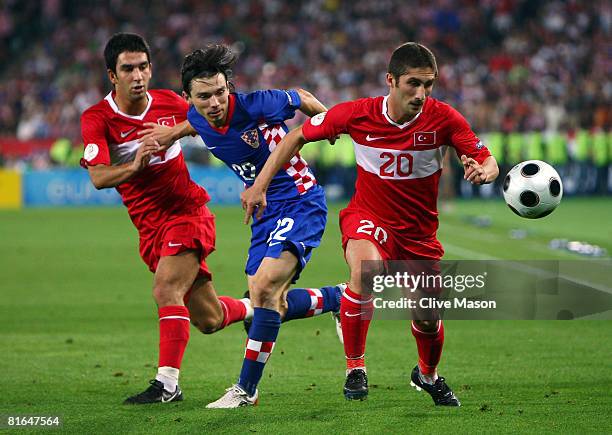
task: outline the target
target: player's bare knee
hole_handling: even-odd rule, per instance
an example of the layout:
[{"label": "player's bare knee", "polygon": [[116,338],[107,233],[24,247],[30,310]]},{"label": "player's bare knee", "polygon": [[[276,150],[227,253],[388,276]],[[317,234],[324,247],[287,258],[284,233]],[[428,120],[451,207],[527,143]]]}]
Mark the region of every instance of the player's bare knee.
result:
[{"label": "player's bare knee", "polygon": [[371,293],[372,289],[372,284],[376,277],[384,273],[384,267],[381,261],[363,261],[356,267],[351,270],[351,290],[358,294]]},{"label": "player's bare knee", "polygon": [[259,307],[265,307],[273,304],[275,305],[279,300],[279,295],[274,290],[274,289],[262,287],[256,287],[257,290],[251,291],[250,297],[252,302],[254,306]]},{"label": "player's bare knee", "polygon": [[156,285],[153,288],[152,294],[154,299],[158,306],[165,306],[170,298],[167,290],[165,287]]},{"label": "player's bare knee", "polygon": [[182,299],[185,293],[175,287],[170,286],[166,285],[161,285],[158,283],[156,283],[153,288],[152,294],[154,299],[158,306],[165,306],[169,305],[182,304]]},{"label": "player's bare knee", "polygon": [[250,297],[254,306],[260,306],[264,307],[270,305],[277,305],[283,293],[279,290],[282,284],[281,280],[277,280],[273,277],[264,275],[264,276],[256,278],[253,282],[250,291]]}]

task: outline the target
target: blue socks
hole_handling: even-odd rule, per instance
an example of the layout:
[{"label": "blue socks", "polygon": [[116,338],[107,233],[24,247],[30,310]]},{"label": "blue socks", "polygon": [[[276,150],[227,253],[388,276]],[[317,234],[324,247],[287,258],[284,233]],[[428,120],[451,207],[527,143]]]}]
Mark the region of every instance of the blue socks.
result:
[{"label": "blue socks", "polygon": [[[272,309],[254,308],[254,313],[246,347],[242,368],[238,382],[239,386],[251,396],[255,394],[257,386],[262,376],[265,365],[274,347],[281,324],[280,314]],[[292,289],[287,294],[287,302],[288,308],[283,321],[305,318],[340,309],[341,289],[337,286],[318,289]]]},{"label": "blue socks", "polygon": [[247,342],[243,364],[238,383],[250,396],[254,395],[258,384],[262,376],[265,365],[274,347],[277,338],[281,323],[280,314],[276,311],[264,308],[254,308],[254,314]]},{"label": "blue socks", "polygon": [[331,311],[338,311],[340,308],[340,300],[342,292],[337,285],[332,287],[323,287],[319,289],[313,288],[299,288],[290,290],[287,294],[286,298],[288,307],[283,322],[319,315]]}]

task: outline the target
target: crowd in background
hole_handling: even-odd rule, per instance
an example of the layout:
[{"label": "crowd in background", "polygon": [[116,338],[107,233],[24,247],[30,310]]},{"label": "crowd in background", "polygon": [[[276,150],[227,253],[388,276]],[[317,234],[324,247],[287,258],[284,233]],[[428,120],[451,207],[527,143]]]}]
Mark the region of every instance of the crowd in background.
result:
[{"label": "crowd in background", "polygon": [[151,44],[154,76],[150,87],[170,88],[180,92],[180,65],[185,54],[210,42],[230,44],[240,56],[235,71],[237,89],[245,91],[272,87],[279,88],[304,87],[329,106],[341,101],[387,93],[384,76],[391,51],[403,41],[419,41],[434,50],[441,71],[433,95],[452,104],[464,114],[477,132],[568,131],[578,128],[609,131],[612,78],[609,40],[612,17],[610,2],[527,0],[352,0],[308,0],[294,1],[270,0],[173,0],[147,1],[5,0],[0,7],[0,136],[16,136],[21,139],[66,137],[75,144],[80,144],[80,113],[111,90],[102,56],[105,41],[116,31],[130,31],[142,34]]}]

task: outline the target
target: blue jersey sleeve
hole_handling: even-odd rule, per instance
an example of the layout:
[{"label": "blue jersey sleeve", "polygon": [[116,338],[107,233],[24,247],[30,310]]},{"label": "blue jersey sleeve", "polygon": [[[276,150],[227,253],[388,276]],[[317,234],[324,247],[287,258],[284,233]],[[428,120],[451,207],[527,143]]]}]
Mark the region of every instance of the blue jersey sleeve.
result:
[{"label": "blue jersey sleeve", "polygon": [[243,107],[247,110],[253,119],[259,122],[274,123],[282,122],[289,119],[293,118],[297,109],[301,106],[301,100],[299,94],[294,90],[260,90],[242,96]]},{"label": "blue jersey sleeve", "polygon": [[187,113],[187,119],[191,125],[198,133],[199,134],[201,134],[202,125],[203,127],[202,121],[206,121],[205,120],[197,111],[193,105],[190,105],[190,106]]}]

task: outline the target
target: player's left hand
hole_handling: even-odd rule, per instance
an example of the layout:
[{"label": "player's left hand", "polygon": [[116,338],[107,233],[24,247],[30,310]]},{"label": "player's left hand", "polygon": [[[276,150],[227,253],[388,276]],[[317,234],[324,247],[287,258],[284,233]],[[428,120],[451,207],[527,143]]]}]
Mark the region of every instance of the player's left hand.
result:
[{"label": "player's left hand", "polygon": [[487,176],[485,169],[477,161],[472,158],[467,157],[466,155],[462,155],[461,159],[464,169],[464,179],[474,184],[480,185],[486,182]]},{"label": "player's left hand", "polygon": [[159,152],[160,146],[155,140],[150,139],[140,142],[134,160],[132,163],[132,169],[136,172],[140,171],[149,165],[150,160],[152,156]]},{"label": "player's left hand", "polygon": [[165,151],[175,142],[174,133],[171,127],[166,126],[151,122],[146,122],[142,125],[146,128],[145,129],[137,132],[137,135],[140,136],[139,142],[143,142],[150,139],[156,141],[160,147],[160,151]]},{"label": "player's left hand", "polygon": [[259,219],[261,218],[266,207],[267,206],[266,195],[265,191],[261,190],[257,186],[253,185],[241,193],[241,199],[242,207],[245,211],[244,224],[248,225],[252,216],[256,212],[255,218]]}]

